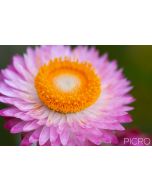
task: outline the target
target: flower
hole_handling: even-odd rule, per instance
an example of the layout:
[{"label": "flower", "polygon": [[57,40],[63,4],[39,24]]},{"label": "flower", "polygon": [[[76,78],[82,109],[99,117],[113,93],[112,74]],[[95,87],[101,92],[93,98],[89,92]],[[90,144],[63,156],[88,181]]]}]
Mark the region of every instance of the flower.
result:
[{"label": "flower", "polygon": [[118,69],[116,61],[109,61],[107,55],[100,56],[97,50],[94,48],[83,47],[79,46],[73,49],[68,46],[41,46],[34,49],[28,48],[24,56],[17,55],[13,57],[12,64],[5,69],[1,70],[0,79],[0,101],[10,106],[0,111],[0,115],[8,119],[5,126],[12,133],[21,133],[23,137],[21,145],[30,145],[34,144],[39,145],[99,145],[107,143],[111,143],[116,141],[115,131],[124,130],[122,123],[131,122],[131,116],[127,113],[134,108],[127,106],[135,100],[128,92],[132,89],[129,81],[124,77],[121,69]]}]

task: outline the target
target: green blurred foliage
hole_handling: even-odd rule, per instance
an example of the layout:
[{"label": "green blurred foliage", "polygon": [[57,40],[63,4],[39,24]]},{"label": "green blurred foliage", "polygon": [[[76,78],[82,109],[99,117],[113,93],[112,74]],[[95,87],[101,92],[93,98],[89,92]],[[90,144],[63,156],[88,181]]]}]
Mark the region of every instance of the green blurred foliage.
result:
[{"label": "green blurred foliage", "polygon": [[[110,60],[117,60],[119,67],[124,69],[125,76],[131,81],[134,88],[131,92],[136,99],[136,102],[132,104],[135,108],[131,113],[133,116],[134,122],[126,126],[131,127],[137,127],[145,133],[152,134],[152,113],[151,109],[152,109],[152,80],[152,46],[118,46],[120,45],[112,46],[107,46],[101,45],[103,46],[95,46],[100,52],[101,56],[104,53],[108,53]],[[27,46],[16,45],[14,46],[0,46],[0,69],[5,68],[11,61],[13,55],[18,54],[23,54],[26,50]],[[7,130],[3,128],[4,123],[3,118],[0,118],[0,145],[19,145],[19,136],[10,134]],[[0,104],[0,108],[4,107],[4,105]]]}]

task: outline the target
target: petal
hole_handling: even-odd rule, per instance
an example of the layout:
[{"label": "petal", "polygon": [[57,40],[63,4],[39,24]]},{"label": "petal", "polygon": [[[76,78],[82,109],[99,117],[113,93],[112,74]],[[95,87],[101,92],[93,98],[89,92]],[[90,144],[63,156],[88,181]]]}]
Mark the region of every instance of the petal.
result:
[{"label": "petal", "polygon": [[29,99],[30,99],[32,95],[28,93],[27,93],[14,89],[3,82],[0,82],[0,93],[6,96],[13,98],[24,99],[22,100],[26,99],[24,100]]},{"label": "petal", "polygon": [[20,120],[18,119],[13,119],[15,118],[11,119],[13,118],[7,118],[5,125],[4,123],[4,128],[9,129],[7,130],[11,130],[12,127],[16,125],[16,124],[20,122]]},{"label": "petal", "polygon": [[19,83],[19,81],[12,81],[5,79],[4,78],[4,82],[10,87],[17,90],[22,91],[26,93],[32,93],[35,89],[33,88],[35,87],[31,85],[31,83],[22,82],[22,84]]},{"label": "petal", "polygon": [[51,145],[54,146],[61,146],[62,145],[59,137],[55,140],[57,141],[52,142]]},{"label": "petal", "polygon": [[39,144],[42,145],[43,145],[49,140],[50,136],[50,128],[48,127],[43,127],[43,128],[40,134],[39,140]]},{"label": "petal", "polygon": [[101,137],[96,136],[92,135],[89,135],[87,138],[88,140],[92,142],[92,143],[96,145],[100,145],[102,141]]},{"label": "petal", "polygon": [[36,63],[36,59],[34,50],[30,48],[29,49],[28,47],[27,52],[24,56],[25,64],[27,68],[34,78],[34,75],[35,77],[38,72],[38,65]]},{"label": "petal", "polygon": [[1,71],[2,76],[6,79],[13,80],[13,81],[18,80],[19,82],[23,81],[22,76],[21,78],[21,74],[20,76],[16,71],[15,73],[15,69],[11,67],[13,66],[11,65],[12,66],[2,70]]},{"label": "petal", "polygon": [[26,81],[33,81],[33,77],[32,76],[25,67],[25,65],[24,58],[21,56],[17,56],[19,55],[13,57],[13,63],[14,67],[18,73],[22,75]]},{"label": "petal", "polygon": [[0,82],[0,93],[6,96],[12,97],[16,97],[17,93],[13,90],[11,90],[13,89],[2,82]]},{"label": "petal", "polygon": [[132,118],[131,115],[127,114],[128,115],[124,115],[116,118],[118,119],[120,123],[128,123],[132,122]]},{"label": "petal", "polygon": [[69,46],[66,46],[56,45],[54,46],[49,46],[51,52],[50,53],[50,59],[52,59],[60,57],[65,58],[66,57],[70,57],[71,55],[71,48],[70,50]]},{"label": "petal", "polygon": [[26,132],[27,132],[31,131],[40,127],[37,123],[37,121],[30,121],[32,122],[28,122],[23,128],[23,131]]},{"label": "petal", "polygon": [[0,110],[0,116],[9,117],[15,117],[25,121],[29,121],[33,119],[24,112],[21,112],[21,111],[14,107],[9,107],[11,108],[7,108]]},{"label": "petal", "polygon": [[31,133],[28,133],[27,135],[26,133],[22,140],[20,144],[22,146],[29,146],[33,144],[29,141],[29,140]]},{"label": "petal", "polygon": [[102,129],[115,130],[120,130],[121,131],[126,129],[119,123],[112,123],[106,124],[108,123],[104,124],[106,123],[102,123],[98,125],[98,128]]},{"label": "petal", "polygon": [[56,127],[52,127],[54,126],[50,127],[50,140],[51,142],[55,142],[58,137],[58,135]]},{"label": "petal", "polygon": [[60,135],[60,140],[62,144],[63,145],[67,145],[67,143],[69,139],[70,134],[70,130],[66,128],[65,128],[61,134]]},{"label": "petal", "polygon": [[94,65],[95,63],[96,65],[99,60],[99,52],[94,48],[89,48],[85,46],[79,46],[77,47],[73,50],[73,52],[72,57],[79,60],[80,62],[82,61],[86,61],[92,63]]},{"label": "petal", "polygon": [[103,143],[110,144],[117,144],[118,143],[118,139],[117,139],[116,135],[111,132],[105,130],[101,131],[103,132],[102,141]]},{"label": "petal", "polygon": [[18,123],[14,126],[12,126],[11,131],[11,133],[15,133],[14,134],[22,132],[23,130],[24,125],[26,125],[26,122],[23,121]]},{"label": "petal", "polygon": [[42,127],[39,127],[41,128],[36,129],[31,135],[29,139],[30,142],[33,143],[37,143],[39,139],[40,134],[42,130]]}]

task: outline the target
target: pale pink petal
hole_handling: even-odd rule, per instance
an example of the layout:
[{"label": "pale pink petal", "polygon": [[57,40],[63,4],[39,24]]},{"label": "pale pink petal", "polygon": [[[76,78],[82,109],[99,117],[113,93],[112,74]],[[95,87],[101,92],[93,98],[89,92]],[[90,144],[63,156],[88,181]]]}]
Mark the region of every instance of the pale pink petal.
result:
[{"label": "pale pink petal", "polygon": [[33,143],[37,143],[39,139],[40,134],[42,130],[42,127],[39,127],[41,128],[36,129],[31,135],[29,139],[30,142]]},{"label": "pale pink petal", "polygon": [[48,127],[43,127],[43,128],[40,134],[39,140],[39,144],[42,145],[43,145],[49,140],[50,136],[50,128]]},{"label": "pale pink petal", "polygon": [[70,134],[70,130],[67,128],[66,127],[60,135],[60,140],[63,145],[67,145],[67,143],[69,139]]},{"label": "pale pink petal", "polygon": [[55,142],[58,137],[58,135],[56,127],[51,126],[50,129],[50,140],[51,142]]},{"label": "pale pink petal", "polygon": [[38,68],[39,68],[37,64],[36,65],[35,55],[35,51],[34,53],[33,49],[29,48],[27,50],[27,54],[24,55],[25,64],[27,68],[30,73],[30,75],[31,73],[33,77],[37,75],[36,74],[38,73]]},{"label": "pale pink petal", "polygon": [[28,132],[36,129],[40,127],[37,123],[37,121],[30,121],[32,122],[28,122],[23,128],[23,131],[26,132]]},{"label": "pale pink petal", "polygon": [[25,65],[24,58],[21,56],[17,56],[19,55],[13,57],[13,63],[14,67],[19,74],[24,77],[25,80],[30,82],[33,81],[33,77],[32,76],[25,67]]},{"label": "pale pink petal", "polygon": [[0,110],[0,116],[9,117],[15,117],[25,121],[29,121],[33,119],[24,112],[21,112],[21,111],[14,107],[11,108],[10,106],[9,108],[7,108]]}]

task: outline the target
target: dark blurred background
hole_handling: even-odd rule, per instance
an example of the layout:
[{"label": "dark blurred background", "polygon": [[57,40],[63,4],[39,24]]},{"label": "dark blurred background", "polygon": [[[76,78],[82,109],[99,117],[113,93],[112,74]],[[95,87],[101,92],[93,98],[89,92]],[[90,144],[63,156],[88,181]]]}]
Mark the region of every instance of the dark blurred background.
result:
[{"label": "dark blurred background", "polygon": [[[126,77],[131,80],[134,87],[131,93],[136,98],[136,102],[132,104],[135,108],[131,113],[133,116],[134,121],[126,127],[138,127],[143,133],[152,134],[152,110],[151,112],[152,106],[152,46],[114,46],[100,46],[95,46],[100,52],[101,56],[104,53],[108,53],[110,60],[117,59],[119,67],[124,68],[124,72]],[[27,46],[16,45],[14,46],[0,46],[0,69],[5,68],[11,61],[12,56],[15,54],[23,54],[26,50]],[[4,124],[3,118],[0,117],[0,145],[19,145],[19,136],[10,134],[7,130],[3,128],[3,122]],[[5,106],[0,103],[0,108],[3,108]]]}]

